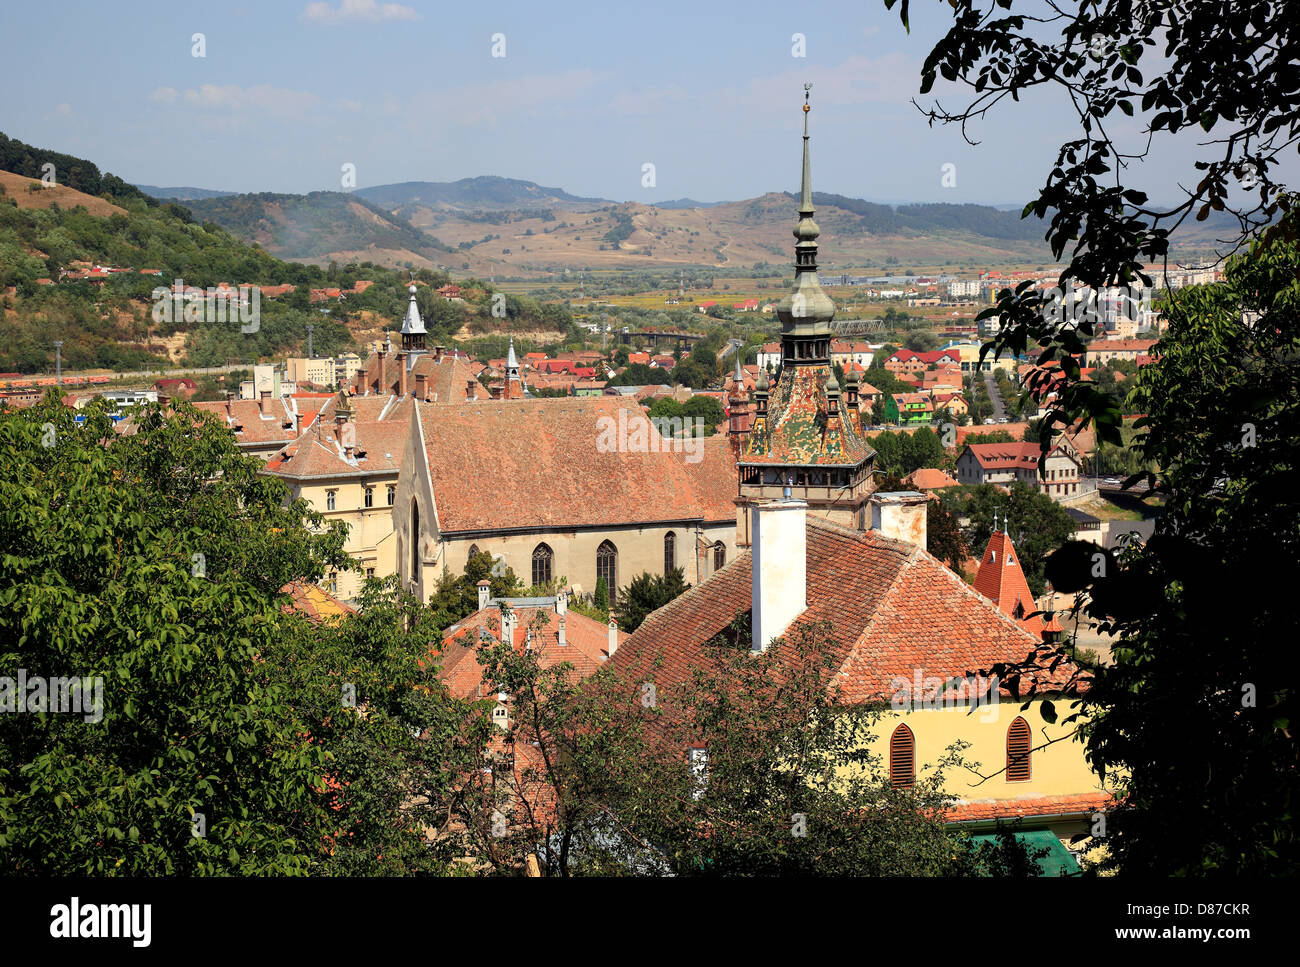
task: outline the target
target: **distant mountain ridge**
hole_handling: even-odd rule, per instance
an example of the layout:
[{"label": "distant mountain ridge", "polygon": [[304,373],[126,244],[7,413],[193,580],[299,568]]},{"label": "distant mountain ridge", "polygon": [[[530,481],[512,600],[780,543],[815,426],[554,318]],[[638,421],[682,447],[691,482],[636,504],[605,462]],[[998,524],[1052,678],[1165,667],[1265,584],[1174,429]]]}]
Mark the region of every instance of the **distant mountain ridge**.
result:
[{"label": "distant mountain ridge", "polygon": [[581,210],[616,204],[608,199],[574,196],[562,189],[542,186],[533,182],[496,176],[479,176],[451,182],[408,182],[357,189],[353,194],[391,210],[413,205],[426,207],[477,211],[519,209],[565,208],[576,206]]},{"label": "distant mountain ridge", "polygon": [[161,200],[178,200],[183,201],[231,196],[238,193],[234,192],[192,187],[161,187],[138,184],[134,186],[146,194]]}]

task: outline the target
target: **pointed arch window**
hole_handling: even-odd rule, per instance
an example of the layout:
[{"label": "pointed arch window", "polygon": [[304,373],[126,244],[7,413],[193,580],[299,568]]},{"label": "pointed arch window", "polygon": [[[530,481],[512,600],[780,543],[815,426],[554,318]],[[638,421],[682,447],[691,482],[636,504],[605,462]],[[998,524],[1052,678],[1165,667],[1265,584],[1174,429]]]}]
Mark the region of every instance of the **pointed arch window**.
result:
[{"label": "pointed arch window", "polygon": [[1007,740],[1007,781],[1028,781],[1031,777],[1031,757],[1032,737],[1030,727],[1023,717],[1017,716],[1008,729]]},{"label": "pointed arch window", "polygon": [[542,587],[550,584],[552,578],[554,554],[551,548],[545,543],[540,543],[534,550],[532,556],[532,585]]},{"label": "pointed arch window", "polygon": [[472,559],[480,554],[480,547],[476,544],[471,544],[467,553],[467,561]]},{"label": "pointed arch window", "polygon": [[715,571],[722,569],[726,562],[726,549],[725,545],[721,540],[715,543],[713,550],[713,566]]},{"label": "pointed arch window", "polygon": [[664,538],[664,575],[670,574],[676,568],[676,536],[674,532],[668,532]]},{"label": "pointed arch window", "polygon": [[607,540],[599,545],[596,557],[596,568],[597,580],[604,578],[610,601],[614,599],[617,587],[617,559],[618,553],[614,544]]},{"label": "pointed arch window", "polygon": [[894,788],[911,788],[915,781],[915,745],[913,733],[906,724],[901,724],[894,730],[890,740],[890,782]]}]

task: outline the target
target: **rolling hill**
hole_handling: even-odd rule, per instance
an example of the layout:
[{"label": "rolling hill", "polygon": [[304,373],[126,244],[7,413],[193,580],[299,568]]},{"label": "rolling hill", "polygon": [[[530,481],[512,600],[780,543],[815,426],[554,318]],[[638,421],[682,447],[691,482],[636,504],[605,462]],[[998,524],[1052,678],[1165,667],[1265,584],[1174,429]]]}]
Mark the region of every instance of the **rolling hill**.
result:
[{"label": "rolling hill", "polygon": [[354,194],[322,191],[304,195],[266,193],[233,195],[188,200],[183,203],[199,221],[214,223],[284,259],[317,263],[367,260],[389,265],[406,265],[429,268],[447,260],[448,247],[394,214]]}]

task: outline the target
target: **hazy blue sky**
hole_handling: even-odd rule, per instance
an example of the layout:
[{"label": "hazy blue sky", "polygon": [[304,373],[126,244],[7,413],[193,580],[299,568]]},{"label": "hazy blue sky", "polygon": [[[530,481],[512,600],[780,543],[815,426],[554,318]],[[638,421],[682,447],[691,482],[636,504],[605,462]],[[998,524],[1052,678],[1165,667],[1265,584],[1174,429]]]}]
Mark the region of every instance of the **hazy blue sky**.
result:
[{"label": "hazy blue sky", "polygon": [[[1061,98],[1036,95],[973,130],[984,143],[970,148],[955,129],[930,129],[909,101],[919,87],[919,65],[946,25],[946,3],[915,1],[910,36],[879,0],[805,5],[788,2],[603,4],[548,2],[378,5],[369,1],[15,5],[0,8],[0,76],[6,92],[0,130],[23,141],[80,155],[131,181],[157,185],[296,192],[340,188],[341,165],[355,164],[358,186],[496,174],[618,200],[729,199],[797,188],[802,82],[814,81],[812,125],[815,188],[879,200],[1023,202],[1042,184],[1060,142],[1078,131]],[[1175,178],[1190,178],[1193,141],[1146,163],[1130,181],[1169,198]],[[941,187],[943,164],[956,164],[956,188]],[[806,58],[792,57],[792,34],[806,36]],[[642,164],[656,165],[656,187],[642,187]],[[205,34],[206,57],[192,57],[192,34]],[[505,57],[492,57],[493,34],[505,34]]]}]

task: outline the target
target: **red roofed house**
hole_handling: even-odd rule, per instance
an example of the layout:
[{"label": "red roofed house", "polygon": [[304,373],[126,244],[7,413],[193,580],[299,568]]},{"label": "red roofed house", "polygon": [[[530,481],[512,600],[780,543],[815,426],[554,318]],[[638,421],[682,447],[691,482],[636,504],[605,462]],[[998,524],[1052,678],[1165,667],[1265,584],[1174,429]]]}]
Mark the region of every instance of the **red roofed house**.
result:
[{"label": "red roofed house", "polygon": [[1066,440],[1062,440],[1053,447],[1045,462],[1044,477],[1039,477],[1040,446],[1035,442],[967,444],[956,461],[959,483],[966,485],[991,484],[1008,485],[1015,481],[1020,481],[1035,489],[1041,490],[1057,500],[1078,493],[1080,462],[1071,444]]},{"label": "red roofed house", "polygon": [[[777,499],[752,505],[752,546],[714,576],[650,615],[608,662],[629,683],[654,681],[664,716],[673,716],[672,695],[699,669],[707,669],[720,649],[747,648],[755,656],[777,647],[785,636],[813,630],[833,669],[830,679],[846,703],[888,702],[890,707],[872,730],[871,748],[887,760],[889,782],[909,787],[958,740],[971,744],[964,754],[992,778],[976,786],[966,774],[949,774],[946,789],[959,800],[950,820],[1024,817],[1026,829],[1051,830],[1063,845],[1089,826],[1092,814],[1109,804],[1110,797],[1088,765],[1080,743],[1068,740],[1074,725],[1047,724],[1036,706],[1055,695],[1072,669],[1064,665],[1034,673],[1041,690],[1030,699],[1023,680],[1016,695],[986,674],[996,662],[1020,662],[1040,641],[985,595],[971,587],[925,550],[925,499],[917,494],[878,494],[871,497],[872,531],[845,528],[809,514],[805,501]],[[749,633],[742,636],[729,631],[738,614],[748,619]]]}]

